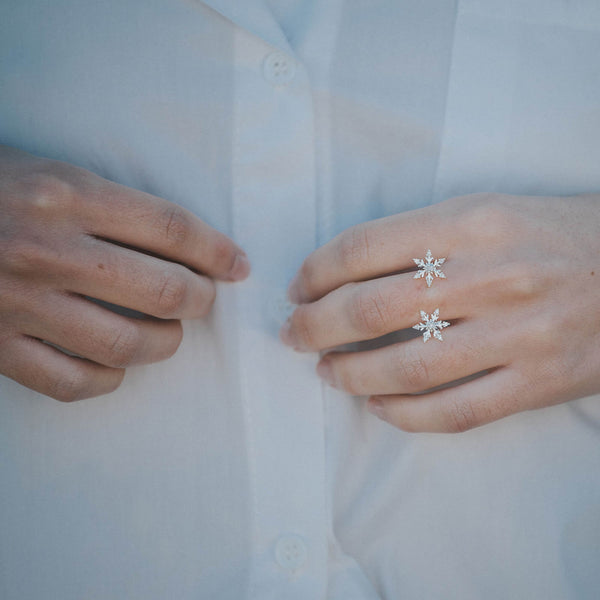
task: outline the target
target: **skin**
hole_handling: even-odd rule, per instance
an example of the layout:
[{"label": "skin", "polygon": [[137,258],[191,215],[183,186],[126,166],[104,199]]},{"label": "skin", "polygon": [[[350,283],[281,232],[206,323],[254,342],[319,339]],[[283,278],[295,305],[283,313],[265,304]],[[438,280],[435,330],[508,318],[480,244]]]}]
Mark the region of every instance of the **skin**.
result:
[{"label": "skin", "polygon": [[[600,392],[600,195],[590,195],[565,198],[478,194],[450,200],[430,207],[362,224],[347,230],[307,257],[289,289],[290,299],[299,305],[279,334],[283,342],[301,352],[325,351],[316,371],[331,385],[356,396],[368,396],[368,408],[380,418],[408,432],[462,432],[517,412],[549,406]],[[443,340],[417,338],[372,350],[352,352],[335,351],[342,344],[372,339],[419,324],[421,309],[430,314],[439,307],[440,319],[452,323],[442,331]],[[447,279],[435,279],[429,289],[424,279],[414,279],[414,258],[423,258],[428,247],[435,258],[447,257],[442,269]]]},{"label": "skin", "polygon": [[[72,401],[112,392],[121,383],[127,366],[161,361],[173,355],[182,339],[181,319],[203,318],[216,300],[214,280],[239,281],[249,274],[249,263],[244,252],[224,235],[216,231],[189,212],[166,200],[113,183],[81,168],[0,146],[0,372],[26,386],[61,401]],[[93,302],[92,298],[144,313],[138,318],[123,316]]]}]

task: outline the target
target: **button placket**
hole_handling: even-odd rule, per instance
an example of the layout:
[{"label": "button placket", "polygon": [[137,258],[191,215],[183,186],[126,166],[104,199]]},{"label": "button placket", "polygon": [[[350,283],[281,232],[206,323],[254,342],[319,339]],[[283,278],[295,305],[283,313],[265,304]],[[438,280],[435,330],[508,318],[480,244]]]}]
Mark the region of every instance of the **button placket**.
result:
[{"label": "button placket", "polygon": [[[313,374],[318,357],[284,351],[277,334],[292,308],[286,300],[284,287],[292,272],[313,249],[316,236],[316,206],[314,154],[313,101],[306,72],[290,55],[272,49],[240,29],[236,36],[236,70],[235,137],[232,160],[233,218],[234,236],[253,259],[253,274],[240,290],[238,316],[240,322],[239,345],[248,350],[240,354],[240,386],[246,422],[248,468],[251,479],[253,562],[249,583],[252,599],[264,598],[263,590],[282,590],[269,595],[294,600],[325,597],[327,582],[327,529],[324,450],[324,419],[320,380]],[[290,222],[294,228],[294,243],[290,245]],[[257,235],[265,228],[265,218],[269,223],[268,233]]]}]

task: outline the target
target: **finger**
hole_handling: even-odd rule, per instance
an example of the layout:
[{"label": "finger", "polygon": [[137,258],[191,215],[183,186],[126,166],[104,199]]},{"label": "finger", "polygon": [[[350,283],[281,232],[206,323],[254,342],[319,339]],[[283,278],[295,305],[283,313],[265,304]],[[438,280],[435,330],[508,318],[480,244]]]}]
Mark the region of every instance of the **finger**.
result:
[{"label": "finger", "polygon": [[38,340],[23,336],[13,338],[4,345],[5,352],[0,361],[1,370],[3,374],[29,388],[60,401],[69,402],[102,395],[114,391],[122,381],[125,371],[100,365],[84,359],[70,356]]},{"label": "finger", "polygon": [[81,255],[68,257],[69,263],[61,265],[60,283],[68,291],[91,297],[164,319],[177,319],[202,317],[208,313],[215,299],[215,287],[213,282],[206,277],[194,273],[182,265],[172,263],[125,248],[119,247],[101,240],[89,238]]},{"label": "finger", "polygon": [[348,282],[365,280],[415,267],[414,258],[423,258],[427,249],[423,241],[426,232],[425,239],[436,240],[430,246],[435,258],[445,258],[450,254],[451,241],[448,236],[448,228],[437,209],[425,208],[357,225],[343,232],[307,257],[289,288],[290,299],[297,303],[312,301]]},{"label": "finger", "polygon": [[314,302],[298,306],[282,328],[280,335],[283,342],[299,351],[321,350],[348,343],[376,338],[414,325],[419,322],[421,309],[431,312],[437,308],[444,319],[464,317],[469,312],[470,300],[463,294],[462,283],[455,279],[444,290],[440,288],[430,289],[422,285],[415,285],[411,274],[402,274],[359,283],[346,284]]},{"label": "finger", "polygon": [[317,367],[318,373],[331,385],[355,395],[413,394],[446,384],[501,365],[504,361],[504,346],[501,340],[491,344],[479,321],[460,322],[443,331],[443,342],[433,338],[425,344],[421,337],[410,341],[394,344],[373,350],[357,352],[332,352],[323,357]]},{"label": "finger", "polygon": [[462,432],[494,421],[523,410],[520,400],[526,392],[524,383],[517,381],[511,368],[501,368],[479,378],[458,386],[422,395],[375,396],[369,399],[369,410],[380,418],[401,429],[412,432],[436,432],[453,433]]},{"label": "finger", "polygon": [[84,222],[89,232],[97,236],[151,252],[160,256],[187,266],[194,270],[215,278],[227,280],[242,280],[248,275],[250,268],[249,262],[244,251],[225,235],[215,230],[189,211],[164,199],[99,178],[99,183],[86,199]]},{"label": "finger", "polygon": [[180,322],[175,320],[139,319],[122,316],[83,298],[70,295],[52,294],[52,298],[39,299],[36,306],[31,307],[35,312],[35,319],[20,317],[21,323],[15,323],[23,334],[49,342],[79,356],[109,367],[120,368],[136,364],[146,364],[163,360],[174,354],[182,338],[182,330]]}]

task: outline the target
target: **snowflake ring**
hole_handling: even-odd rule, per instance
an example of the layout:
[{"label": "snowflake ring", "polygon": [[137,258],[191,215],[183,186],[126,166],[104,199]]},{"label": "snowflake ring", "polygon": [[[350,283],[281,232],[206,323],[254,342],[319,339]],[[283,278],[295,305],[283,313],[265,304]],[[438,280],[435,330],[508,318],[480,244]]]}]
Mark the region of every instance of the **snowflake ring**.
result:
[{"label": "snowflake ring", "polygon": [[424,311],[420,311],[421,318],[422,322],[413,326],[412,328],[423,332],[423,341],[427,342],[432,336],[440,341],[444,341],[440,330],[449,326],[449,322],[439,320],[439,307],[430,316]]},{"label": "snowflake ring", "polygon": [[414,279],[422,278],[425,277],[428,287],[431,287],[434,276],[437,278],[446,278],[445,274],[438,268],[445,262],[446,258],[434,259],[431,253],[430,249],[428,249],[424,260],[422,259],[413,258],[413,260],[420,270],[415,273]]}]

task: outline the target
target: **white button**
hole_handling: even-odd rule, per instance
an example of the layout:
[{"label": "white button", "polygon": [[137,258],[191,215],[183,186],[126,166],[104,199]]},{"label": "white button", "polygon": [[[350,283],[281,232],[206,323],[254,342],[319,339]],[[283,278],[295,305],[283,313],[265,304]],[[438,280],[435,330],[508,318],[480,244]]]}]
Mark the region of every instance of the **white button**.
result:
[{"label": "white button", "polygon": [[285,54],[278,52],[274,52],[267,56],[263,64],[263,73],[266,80],[274,85],[284,85],[288,83],[294,78],[296,70],[296,64],[294,60]]},{"label": "white button", "polygon": [[280,293],[271,298],[268,302],[268,309],[271,317],[280,327],[293,312],[296,306],[289,301],[286,293]]},{"label": "white button", "polygon": [[275,549],[275,557],[278,564],[286,570],[295,571],[303,566],[307,559],[307,548],[303,539],[295,535],[285,535],[280,538],[276,544]]}]

